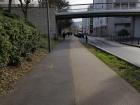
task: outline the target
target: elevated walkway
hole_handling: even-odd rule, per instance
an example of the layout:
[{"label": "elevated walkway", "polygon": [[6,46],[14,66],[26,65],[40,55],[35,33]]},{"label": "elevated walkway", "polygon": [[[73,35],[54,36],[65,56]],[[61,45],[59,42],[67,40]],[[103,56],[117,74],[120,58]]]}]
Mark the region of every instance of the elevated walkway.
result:
[{"label": "elevated walkway", "polygon": [[67,8],[62,9],[57,11],[55,15],[56,15],[56,19],[61,19],[78,18],[82,18],[99,17],[118,17],[135,16],[140,16],[140,2],[131,2],[126,3],[122,3],[124,4],[120,3],[119,4],[117,3],[103,3],[87,4],[81,4],[71,5]]},{"label": "elevated walkway", "polygon": [[78,12],[66,12],[56,13],[56,19],[62,19],[77,18],[83,18],[98,17],[119,17],[134,16],[140,16],[140,9],[125,9],[123,10],[100,10],[92,11]]}]

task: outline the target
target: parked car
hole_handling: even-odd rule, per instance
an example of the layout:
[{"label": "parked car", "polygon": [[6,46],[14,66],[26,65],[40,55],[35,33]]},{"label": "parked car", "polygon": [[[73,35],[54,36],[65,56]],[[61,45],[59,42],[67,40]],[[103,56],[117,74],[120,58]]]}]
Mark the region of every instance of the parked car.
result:
[{"label": "parked car", "polygon": [[74,35],[79,38],[84,38],[86,36],[82,33],[80,32]]}]

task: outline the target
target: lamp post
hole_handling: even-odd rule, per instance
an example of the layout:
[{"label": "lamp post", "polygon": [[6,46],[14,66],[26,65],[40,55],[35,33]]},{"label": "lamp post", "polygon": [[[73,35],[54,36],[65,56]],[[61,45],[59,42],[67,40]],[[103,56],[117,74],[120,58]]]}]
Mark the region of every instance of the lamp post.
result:
[{"label": "lamp post", "polygon": [[51,43],[50,30],[50,26],[49,13],[49,2],[50,1],[46,0],[47,12],[47,28],[48,40],[48,48],[49,54],[51,51]]}]

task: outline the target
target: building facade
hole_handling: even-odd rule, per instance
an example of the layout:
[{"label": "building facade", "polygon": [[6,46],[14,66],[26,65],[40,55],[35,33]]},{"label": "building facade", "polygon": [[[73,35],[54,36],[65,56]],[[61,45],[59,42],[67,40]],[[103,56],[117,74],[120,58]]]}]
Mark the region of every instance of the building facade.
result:
[{"label": "building facade", "polygon": [[[93,18],[93,35],[98,36],[103,36],[107,34],[106,27],[107,29],[107,18],[105,17],[100,17],[96,18]],[[93,0],[93,2],[94,6],[93,4],[95,12],[97,10],[98,11],[99,10],[103,10],[107,8],[107,6],[99,3],[107,3],[107,0]]]},{"label": "building facade", "polygon": [[[106,32],[107,24],[107,18],[105,17],[97,17],[95,18],[90,18],[82,19],[83,32],[85,33],[85,32],[91,35],[98,36],[102,36],[106,35],[107,31]],[[94,5],[93,6],[89,6],[88,10],[91,10],[89,11],[94,10],[95,11],[101,9],[99,10],[103,10],[106,9],[106,5],[101,5],[98,3],[105,3],[108,1],[104,0],[95,0],[93,1]],[[99,5],[96,5],[97,4]]]},{"label": "building facade", "polygon": [[[95,36],[99,36],[112,37],[116,37],[118,36],[118,32],[119,32],[123,29],[127,30],[132,37],[134,34],[134,30],[133,26],[135,26],[134,23],[135,20],[134,17],[99,17],[97,18],[93,18],[93,21],[91,21],[91,19],[83,19],[84,23],[83,21],[83,28],[84,26],[83,31],[84,29],[89,30],[93,29],[93,33],[92,31],[89,31],[89,33]],[[137,2],[140,2],[140,0],[132,0],[134,1],[130,0],[93,0],[94,4],[94,8],[95,12],[97,10],[114,9],[119,9],[123,8],[121,9],[136,8],[140,8],[140,3]],[[109,3],[107,4],[101,5],[98,3]],[[93,25],[91,25],[92,23],[93,22]],[[136,21],[135,23],[137,23]]]},{"label": "building facade", "polygon": [[[106,31],[107,23],[107,18],[105,17],[99,17],[95,18],[88,18],[82,19],[82,25],[84,34],[85,32],[91,35],[97,36],[102,35],[102,36],[105,35]],[[99,9],[102,10],[106,9],[106,5],[100,5],[97,3],[106,3],[106,0],[94,0],[93,3],[94,1],[94,5],[93,6],[89,6],[88,9],[88,11],[96,10],[95,11]],[[99,5],[96,5],[97,4]]]},{"label": "building facade", "polygon": [[[107,30],[108,34],[106,34],[110,37],[116,37],[118,36],[118,32],[119,32],[123,29],[124,29],[128,31],[130,35],[133,35],[133,17],[108,17],[107,20]],[[132,0],[134,1],[130,0],[107,0],[107,3],[112,3],[113,1],[113,6],[108,6],[108,9],[121,9],[121,8],[125,9],[126,8],[127,10],[128,6],[128,2],[129,4],[129,8],[136,8],[136,2],[140,1],[138,0]]]},{"label": "building facade", "polygon": [[89,35],[90,31],[89,32],[90,23],[89,25],[90,21],[89,20],[91,19],[87,18],[83,18],[82,21],[82,29],[83,33],[88,33]]}]

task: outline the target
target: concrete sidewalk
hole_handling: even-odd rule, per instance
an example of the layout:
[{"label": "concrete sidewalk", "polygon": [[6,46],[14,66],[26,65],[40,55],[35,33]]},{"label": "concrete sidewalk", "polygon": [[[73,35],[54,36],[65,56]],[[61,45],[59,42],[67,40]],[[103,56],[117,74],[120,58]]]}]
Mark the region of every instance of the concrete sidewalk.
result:
[{"label": "concrete sidewalk", "polygon": [[43,61],[36,67],[34,71],[25,77],[26,78],[19,83],[18,84],[18,88],[10,95],[6,97],[1,97],[0,101],[0,105],[140,105],[140,94],[132,87],[125,81],[122,79],[113,71],[96,57],[92,54],[85,48],[80,43],[76,38],[72,38],[72,39],[66,41],[61,44]]}]

